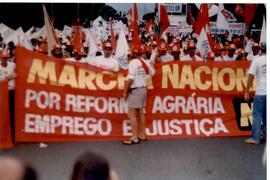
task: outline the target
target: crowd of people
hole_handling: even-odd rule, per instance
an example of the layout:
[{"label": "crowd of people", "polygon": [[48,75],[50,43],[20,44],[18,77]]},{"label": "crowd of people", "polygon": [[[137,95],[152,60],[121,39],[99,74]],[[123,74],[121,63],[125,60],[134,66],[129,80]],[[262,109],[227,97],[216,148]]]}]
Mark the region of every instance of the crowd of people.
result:
[{"label": "crowd of people", "polygon": [[[140,50],[143,58],[150,61],[152,64],[164,62],[175,61],[225,61],[246,60],[251,61],[260,54],[260,46],[258,34],[254,33],[247,33],[244,35],[239,35],[235,34],[231,37],[223,35],[212,34],[211,38],[215,44],[212,47],[206,54],[202,54],[196,45],[199,37],[194,32],[188,33],[181,33],[175,34],[168,32],[163,33],[160,39],[153,34],[147,32],[146,29],[141,27],[139,35],[141,46]],[[117,66],[117,57],[115,57],[115,48],[114,48],[109,36],[108,40],[99,45],[95,53],[92,52],[86,38],[85,32],[81,31],[80,46],[75,46],[74,31],[71,36],[62,37],[58,37],[58,42],[49,53],[48,52],[48,41],[46,37],[32,38],[31,41],[32,50],[39,53],[49,54],[57,58],[61,58],[67,61],[82,63],[88,63],[88,64],[109,70],[117,71],[123,67]],[[15,47],[13,42],[9,42],[6,46],[1,43],[5,40],[1,36],[0,39],[2,48],[1,52],[10,54],[10,61],[14,63],[14,53]],[[130,55],[132,54],[132,50],[134,46],[133,38],[134,30],[130,27],[128,33],[126,36],[126,40],[130,49]],[[103,62],[106,58],[106,67]],[[76,25],[73,29],[77,29],[78,25]],[[119,35],[116,33],[116,41]]]}]

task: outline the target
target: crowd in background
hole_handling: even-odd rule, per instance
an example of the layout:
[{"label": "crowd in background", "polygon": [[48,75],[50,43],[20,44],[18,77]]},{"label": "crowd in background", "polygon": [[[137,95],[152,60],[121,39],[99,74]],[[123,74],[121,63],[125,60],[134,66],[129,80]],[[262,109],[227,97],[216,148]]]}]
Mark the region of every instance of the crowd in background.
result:
[{"label": "crowd in background", "polygon": [[[139,24],[140,28],[139,34],[141,45],[140,50],[143,58],[144,58],[152,63],[157,63],[173,61],[189,61],[193,60],[198,61],[226,61],[245,60],[252,61],[252,59],[260,54],[259,33],[248,32],[244,35],[233,34],[230,38],[227,34],[211,34],[211,37],[214,43],[214,47],[207,52],[207,54],[201,54],[200,49],[197,48],[196,44],[198,40],[198,36],[194,32],[188,33],[180,33],[176,35],[169,32],[164,32],[160,39],[157,39],[154,34],[147,32],[143,26],[145,24]],[[112,65],[116,63],[115,51],[112,42],[110,42],[111,37],[110,36],[99,45],[94,54],[88,52],[92,50],[87,41],[85,32],[81,31],[81,38],[80,46],[74,46],[74,30],[71,36],[62,37],[58,37],[59,44],[53,47],[52,52],[52,56],[59,58],[62,58],[68,61],[73,61],[83,63],[88,63],[92,65],[96,65],[96,61],[101,60],[104,55],[104,50],[105,44],[109,42],[112,44],[106,48],[111,50],[109,57],[112,57],[110,61],[115,61]],[[48,54],[48,41],[46,37],[39,36],[41,37],[31,39],[31,44],[33,51],[40,53]],[[15,60],[14,54],[16,47],[12,41],[5,44],[3,39],[0,34],[0,52],[9,55],[9,61],[14,62]],[[125,37],[129,47],[129,52],[127,52],[127,56],[132,53],[133,46],[133,36],[134,30],[131,27]],[[117,40],[120,34],[116,34],[116,42]],[[113,68],[113,70],[121,69],[121,65],[119,68]],[[76,24],[75,29],[79,26]]]}]

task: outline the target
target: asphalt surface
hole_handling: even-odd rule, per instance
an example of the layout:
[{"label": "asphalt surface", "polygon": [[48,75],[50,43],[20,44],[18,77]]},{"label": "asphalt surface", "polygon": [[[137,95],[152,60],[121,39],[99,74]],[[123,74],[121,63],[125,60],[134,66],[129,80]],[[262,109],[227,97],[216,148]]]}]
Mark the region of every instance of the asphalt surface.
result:
[{"label": "asphalt surface", "polygon": [[258,145],[251,145],[244,143],[245,137],[229,137],[227,138],[207,138],[185,139],[150,140],[136,145],[129,146],[123,145],[118,141],[94,142],[79,142],[57,143],[49,143],[48,147],[44,148],[40,148],[38,143],[33,143],[19,144],[11,149],[1,151],[1,154],[8,154],[13,155],[31,164],[37,170],[40,180],[66,180],[70,179],[73,165],[77,157],[86,151],[92,151],[100,154],[106,157],[109,161],[111,166],[118,174],[121,180],[266,180],[266,168],[262,162],[262,158],[266,144]]}]

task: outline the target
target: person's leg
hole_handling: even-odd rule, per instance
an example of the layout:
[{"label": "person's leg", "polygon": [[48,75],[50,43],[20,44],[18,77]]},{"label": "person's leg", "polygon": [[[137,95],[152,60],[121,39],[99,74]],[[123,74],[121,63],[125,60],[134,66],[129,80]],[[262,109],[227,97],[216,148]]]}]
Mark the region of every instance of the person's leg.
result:
[{"label": "person's leg", "polygon": [[128,117],[129,117],[132,130],[132,136],[127,140],[123,141],[123,144],[134,144],[139,143],[139,141],[137,137],[137,128],[138,130],[137,125],[138,127],[137,121],[137,117],[136,119],[137,113],[137,109],[135,108],[129,108],[128,111]]},{"label": "person's leg", "polygon": [[[255,144],[260,142],[260,137],[261,125],[263,118],[262,119],[264,107],[264,100],[262,96],[258,96],[256,95],[254,99],[253,106],[253,114],[252,131],[252,138],[251,138],[249,142]],[[253,143],[251,140],[254,140]]]},{"label": "person's leg", "polygon": [[142,140],[145,140],[146,139],[145,132],[145,117],[144,113],[143,108],[142,108],[138,110],[139,121],[138,122],[138,138]]},{"label": "person's leg", "polygon": [[267,101],[266,103],[267,99],[265,95],[264,101],[264,105],[263,114],[262,112],[263,116],[262,115],[263,122],[262,128],[264,140],[266,140],[267,134],[267,129],[266,131],[267,123],[267,106],[266,108],[267,104]]},{"label": "person's leg", "polygon": [[146,106],[147,92],[146,88],[142,88],[144,89],[141,89],[141,108],[140,108],[138,113],[139,115],[139,122],[138,137],[141,140],[146,140],[145,129],[145,118],[144,109]]}]

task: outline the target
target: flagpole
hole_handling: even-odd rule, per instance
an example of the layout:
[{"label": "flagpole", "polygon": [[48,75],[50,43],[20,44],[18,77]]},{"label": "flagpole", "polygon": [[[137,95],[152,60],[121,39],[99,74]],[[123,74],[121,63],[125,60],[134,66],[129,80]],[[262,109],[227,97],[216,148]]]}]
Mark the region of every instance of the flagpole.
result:
[{"label": "flagpole", "polygon": [[244,28],[243,33],[244,33],[243,46],[243,50],[245,54],[245,45],[246,39],[245,41],[246,36],[246,32],[247,28],[246,29],[246,24],[244,22]]}]

